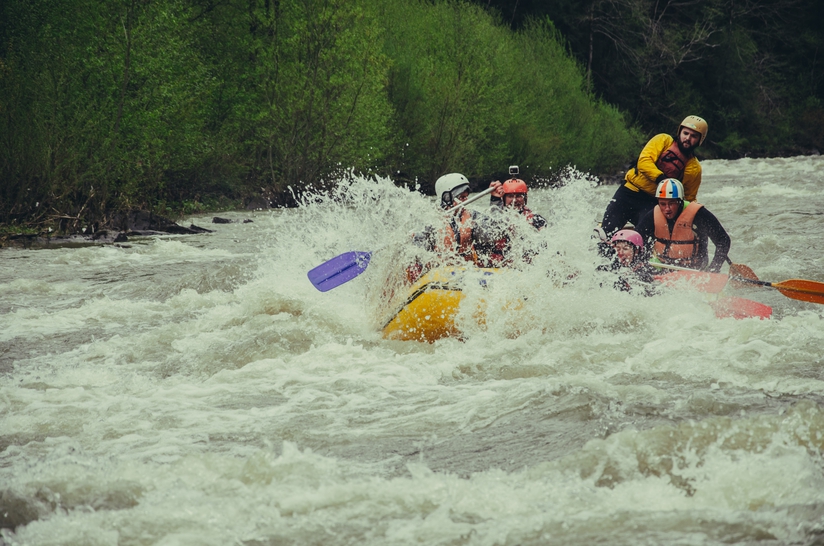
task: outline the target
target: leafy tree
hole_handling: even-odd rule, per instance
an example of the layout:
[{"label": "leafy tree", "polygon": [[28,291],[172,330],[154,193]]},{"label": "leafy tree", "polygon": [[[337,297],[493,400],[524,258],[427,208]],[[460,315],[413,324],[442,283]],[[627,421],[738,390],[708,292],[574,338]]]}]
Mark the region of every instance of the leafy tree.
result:
[{"label": "leafy tree", "polygon": [[381,30],[367,8],[362,3],[339,0],[285,0],[274,3],[267,0],[223,5],[210,15],[228,54],[224,59],[216,59],[217,72],[228,76],[221,84],[221,93],[213,107],[219,118],[213,120],[244,144],[239,152],[251,154],[248,176],[277,189],[304,184],[315,184],[340,174],[350,168],[363,172],[373,172],[385,154],[390,110],[384,91],[388,63],[381,51]]},{"label": "leafy tree", "polygon": [[612,169],[637,139],[619,112],[588,93],[581,67],[570,59],[551,23],[536,22],[515,33],[481,8],[464,1],[375,0],[5,0],[0,10],[0,221],[60,222],[65,229],[112,221],[120,212],[138,208],[166,211],[219,196],[237,198],[261,188],[274,193],[331,183],[348,172],[388,174],[398,179],[420,180],[425,190],[443,171],[460,170],[474,177],[489,177],[511,162],[529,163],[533,175],[542,176],[570,162],[584,169]]},{"label": "leafy tree", "polygon": [[[549,23],[532,23],[518,33],[507,32],[502,23],[475,6],[461,2],[423,2],[397,0],[383,2],[382,20],[392,41],[386,41],[387,53],[393,62],[388,93],[396,111],[396,123],[401,139],[393,170],[417,179],[427,191],[441,173],[459,170],[471,177],[489,176],[516,161],[527,168],[525,173],[541,177],[550,175],[553,169],[572,163],[586,170],[613,169],[622,163],[624,154],[638,143],[637,134],[627,130],[622,114],[590,96],[584,88],[582,70],[566,53],[556,31]],[[608,143],[596,137],[610,133],[613,137]]]},{"label": "leafy tree", "polygon": [[3,34],[3,64],[7,67],[1,83],[6,99],[2,131],[7,138],[2,154],[4,213],[58,218],[76,227],[83,221],[105,220],[110,209],[155,203],[161,196],[164,181],[169,171],[188,168],[203,153],[198,112],[201,97],[210,91],[203,67],[191,50],[193,28],[179,23],[188,9],[180,2],[171,1],[161,5],[130,0],[126,1],[55,0],[40,2],[31,10],[28,2],[11,0],[5,5],[13,25]]},{"label": "leafy tree", "polygon": [[586,66],[588,83],[596,94],[630,114],[649,133],[671,131],[685,113],[699,113],[710,122],[710,138],[701,153],[712,156],[736,157],[745,154],[787,153],[819,146],[822,140],[819,121],[824,117],[820,104],[824,99],[820,53],[824,40],[824,5],[814,0],[708,0],[703,2],[674,0],[589,0],[583,3],[571,0],[477,0],[482,4],[496,9],[518,29],[531,18],[549,16],[564,37],[574,55]]}]

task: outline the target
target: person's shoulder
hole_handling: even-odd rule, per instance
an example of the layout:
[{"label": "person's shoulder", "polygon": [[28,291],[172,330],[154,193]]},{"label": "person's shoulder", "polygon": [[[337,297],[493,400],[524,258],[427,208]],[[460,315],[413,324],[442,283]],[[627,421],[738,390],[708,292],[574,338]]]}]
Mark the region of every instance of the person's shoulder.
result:
[{"label": "person's shoulder", "polygon": [[701,207],[696,210],[695,216],[696,220],[705,219],[703,218],[717,220],[717,219],[713,213],[706,208],[708,207],[696,202],[692,202]]},{"label": "person's shoulder", "polygon": [[674,142],[674,138],[670,135],[666,133],[659,133],[652,137],[648,142],[649,144],[656,143],[664,143],[668,147]]}]

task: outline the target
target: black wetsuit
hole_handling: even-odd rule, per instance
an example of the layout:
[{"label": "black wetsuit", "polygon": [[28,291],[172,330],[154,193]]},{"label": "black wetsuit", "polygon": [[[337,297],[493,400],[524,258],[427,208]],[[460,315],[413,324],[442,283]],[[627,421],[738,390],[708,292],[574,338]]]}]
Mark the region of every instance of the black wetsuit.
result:
[{"label": "black wetsuit", "polygon": [[627,221],[637,226],[641,219],[657,205],[657,198],[642,191],[633,191],[622,185],[616,191],[608,205],[603,218],[601,226],[608,237],[624,227]]}]

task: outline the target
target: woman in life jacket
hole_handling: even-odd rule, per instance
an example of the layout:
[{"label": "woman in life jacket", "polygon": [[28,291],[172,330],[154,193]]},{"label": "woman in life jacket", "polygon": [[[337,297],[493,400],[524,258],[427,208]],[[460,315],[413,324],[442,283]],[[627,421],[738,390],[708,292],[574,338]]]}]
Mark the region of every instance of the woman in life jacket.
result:
[{"label": "woman in life jacket", "polygon": [[610,271],[618,274],[618,278],[614,284],[614,288],[627,292],[632,292],[634,287],[639,289],[643,295],[649,296],[655,293],[653,273],[655,269],[648,263],[642,236],[634,230],[624,229],[615,233],[609,242],[614,250],[614,257],[612,263],[597,267],[598,271]]}]

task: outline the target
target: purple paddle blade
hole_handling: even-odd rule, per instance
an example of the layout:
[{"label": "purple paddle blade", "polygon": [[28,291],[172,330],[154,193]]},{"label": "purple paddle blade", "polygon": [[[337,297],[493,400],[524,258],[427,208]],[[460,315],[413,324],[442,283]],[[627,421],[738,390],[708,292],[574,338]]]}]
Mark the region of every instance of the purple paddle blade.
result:
[{"label": "purple paddle blade", "polygon": [[368,266],[371,256],[371,252],[352,251],[337,256],[323,263],[309,271],[307,275],[311,283],[321,292],[325,292],[345,283],[361,274]]}]

